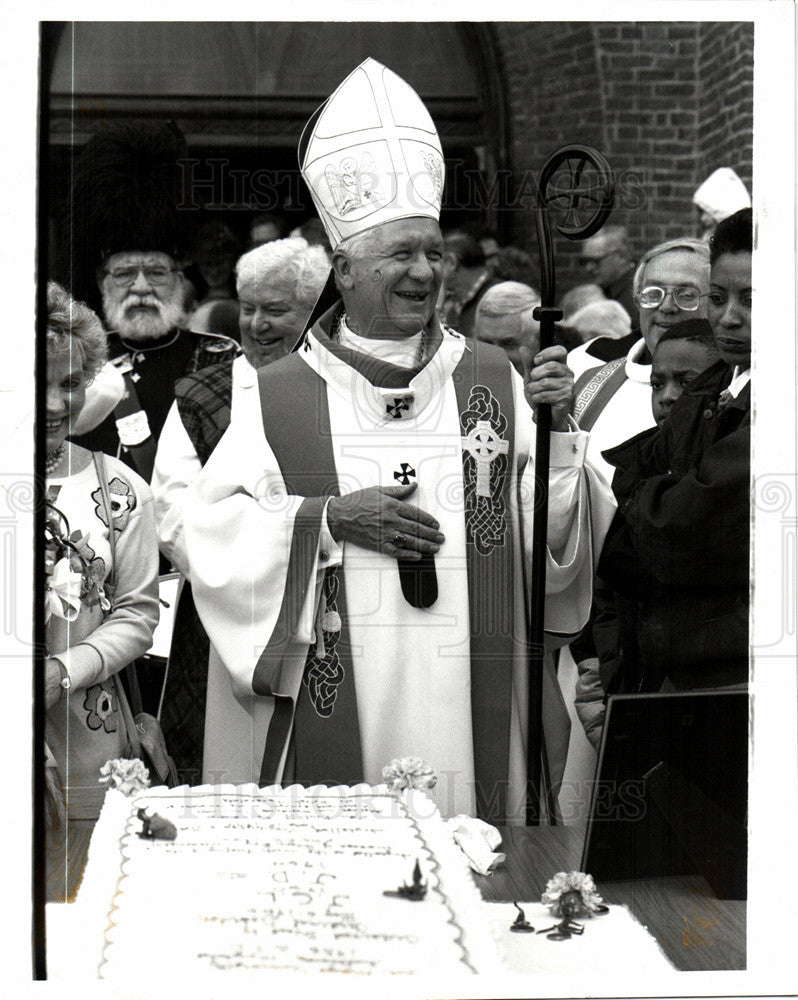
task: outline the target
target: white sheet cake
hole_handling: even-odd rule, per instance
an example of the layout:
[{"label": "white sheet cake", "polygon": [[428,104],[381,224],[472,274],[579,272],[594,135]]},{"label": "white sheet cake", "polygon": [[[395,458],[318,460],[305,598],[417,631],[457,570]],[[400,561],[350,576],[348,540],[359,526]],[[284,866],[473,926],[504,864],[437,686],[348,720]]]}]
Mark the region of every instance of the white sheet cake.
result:
[{"label": "white sheet cake", "polygon": [[[266,788],[227,785],[152,789],[131,798],[110,790],[92,839],[87,867],[79,898],[107,914],[105,940],[98,971],[100,978],[119,980],[146,977],[149,956],[166,953],[175,976],[259,972],[329,972],[403,974],[434,969],[438,972],[493,972],[498,966],[491,932],[465,860],[431,801],[420,792],[391,793],[383,786]],[[169,819],[178,830],[175,841],[142,839],[141,808]],[[385,893],[412,882],[416,860],[427,892],[420,902]]]}]

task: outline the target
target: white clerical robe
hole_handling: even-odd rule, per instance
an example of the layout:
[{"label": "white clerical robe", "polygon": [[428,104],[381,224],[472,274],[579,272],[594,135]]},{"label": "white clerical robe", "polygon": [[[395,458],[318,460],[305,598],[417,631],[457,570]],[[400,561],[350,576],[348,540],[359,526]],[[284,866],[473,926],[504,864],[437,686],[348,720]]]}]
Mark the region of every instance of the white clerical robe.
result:
[{"label": "white clerical robe", "polygon": [[[432,608],[420,609],[407,604],[400,587],[396,560],[346,541],[338,546],[323,526],[312,569],[316,584],[310,587],[289,650],[292,667],[280,693],[299,693],[308,647],[316,641],[323,576],[329,566],[343,566],[365,782],[379,783],[383,766],[395,757],[416,755],[430,763],[440,779],[433,795],[443,814],[474,813],[473,735],[470,705],[470,636],[463,487],[463,439],[452,375],[464,351],[472,349],[465,338],[447,331],[430,362],[411,380],[412,409],[398,420],[385,413],[396,390],[376,387],[311,334],[300,357],[325,381],[339,486],[343,495],[368,487],[396,485],[404,464],[414,470],[419,489],[408,500],[435,516],[446,539],[435,558],[439,596]],[[283,597],[296,515],[303,498],[289,495],[267,438],[256,393],[249,395],[189,492],[184,509],[185,533],[196,606],[220,659],[211,664],[206,719],[204,781],[257,781],[273,699],[253,694],[253,675],[260,655],[275,627]],[[595,561],[615,505],[608,487],[584,462],[588,435],[579,431],[552,434],[548,542],[547,593],[561,597],[547,602],[546,630],[564,635],[577,632],[588,618]],[[524,642],[525,600],[519,564],[514,594],[517,639],[512,670],[513,697],[510,724],[509,800],[513,814],[523,816],[526,765],[527,667]],[[520,521],[529,559],[534,488],[534,425],[519,376],[512,372],[515,415],[514,474],[524,478],[509,511],[511,544],[520,545]]]},{"label": "white clerical robe", "polygon": [[[645,342],[640,338],[629,351],[624,364],[626,378],[606,403],[591,429],[587,455],[589,462],[611,483],[614,470],[602,457],[603,452],[655,425],[652,409],[651,374],[651,364],[642,364],[639,359],[646,351]],[[597,372],[605,363],[587,354],[583,345],[568,353],[568,364],[577,379],[585,371],[593,368]]]},{"label": "white clerical robe", "polygon": [[[151,486],[154,498],[154,506],[160,549],[178,571],[190,578],[183,528],[183,506],[189,486],[201,472],[202,463],[184,426],[175,401],[170,408],[158,441]],[[231,420],[247,395],[257,396],[257,372],[242,353],[232,363],[231,406]]]}]

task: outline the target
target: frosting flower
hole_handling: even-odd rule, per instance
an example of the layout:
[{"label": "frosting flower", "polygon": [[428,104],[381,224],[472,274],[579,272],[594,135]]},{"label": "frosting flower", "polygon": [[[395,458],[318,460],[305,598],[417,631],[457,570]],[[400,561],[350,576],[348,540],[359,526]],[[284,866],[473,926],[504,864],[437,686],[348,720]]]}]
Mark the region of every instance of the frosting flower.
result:
[{"label": "frosting flower", "polygon": [[99,781],[108,787],[117,789],[127,796],[146,790],[150,785],[149,772],[140,759],[123,759],[110,759],[101,768]]},{"label": "frosting flower", "polygon": [[[548,907],[553,916],[558,917],[566,916],[561,907],[562,897],[567,894],[578,894],[581,913],[571,913],[572,916],[584,915],[591,915],[602,910],[602,898],[597,892],[591,875],[575,871],[568,872],[559,872],[548,881],[546,888],[541,898],[541,902]],[[574,899],[570,896],[569,903]]]},{"label": "frosting flower", "polygon": [[404,757],[400,759],[395,759],[383,768],[382,775],[383,779],[392,791],[401,791],[407,788],[423,790],[433,788],[437,782],[437,777],[432,771],[431,767],[418,757]]}]

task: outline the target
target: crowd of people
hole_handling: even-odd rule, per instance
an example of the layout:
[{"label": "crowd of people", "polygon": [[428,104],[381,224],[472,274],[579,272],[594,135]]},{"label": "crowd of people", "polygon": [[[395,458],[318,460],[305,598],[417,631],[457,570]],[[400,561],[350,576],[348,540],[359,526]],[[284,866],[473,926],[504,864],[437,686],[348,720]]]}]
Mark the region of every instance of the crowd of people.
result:
[{"label": "crowd of people", "polygon": [[[555,346],[540,350],[533,257],[487,232],[439,229],[445,161],[424,104],[390,71],[367,59],[312,118],[300,142],[300,167],[318,214],[293,232],[279,214],[253,218],[246,247],[220,222],[205,225],[190,269],[168,173],[145,149],[166,146],[153,126],[100,133],[86,147],[72,211],[79,213],[93,164],[107,171],[109,151],[135,165],[136,226],[112,197],[81,224],[102,304],[102,318],[54,281],[48,285],[46,424],[46,730],[49,785],[71,819],[97,817],[102,763],[126,754],[125,691],[120,672],[147,652],[159,619],[158,574],[174,570],[183,578],[160,717],[168,747],[183,782],[380,783],[382,766],[411,752],[434,764],[440,810],[512,823],[525,815],[529,725],[539,725],[548,786],[561,780],[570,722],[558,680],[558,659],[570,653],[578,668],[575,706],[588,738],[597,748],[609,694],[740,686],[747,682],[752,213],[745,193],[719,173],[738,201],[710,209],[711,183],[698,190],[701,230],[635,253],[626,228],[610,224],[581,246],[582,283],[565,292]],[[552,409],[542,719],[528,719],[528,616],[537,412],[544,404]],[[404,109],[400,156],[394,126],[373,113],[363,94]],[[362,136],[381,141],[387,160],[358,161]]]}]

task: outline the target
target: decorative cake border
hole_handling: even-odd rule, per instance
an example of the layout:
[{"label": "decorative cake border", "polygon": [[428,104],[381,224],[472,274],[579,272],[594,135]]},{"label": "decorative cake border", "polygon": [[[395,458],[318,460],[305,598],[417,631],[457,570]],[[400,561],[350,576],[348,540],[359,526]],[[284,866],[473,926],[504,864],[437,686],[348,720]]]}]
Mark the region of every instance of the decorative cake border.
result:
[{"label": "decorative cake border", "polygon": [[[98,968],[99,979],[108,961],[106,951],[113,944],[114,914],[119,908],[117,901],[124,888],[126,858],[123,843],[134,830],[136,808],[145,803],[153,806],[160,800],[171,803],[180,801],[181,796],[243,795],[255,798],[302,796],[387,798],[401,802],[429,866],[435,875],[434,886],[448,914],[447,922],[453,927],[464,975],[502,971],[491,926],[482,910],[482,899],[473,881],[464,855],[453,840],[433,801],[423,792],[413,789],[396,792],[384,784],[373,786],[367,784],[305,787],[300,785],[258,787],[255,783],[192,786],[185,785],[170,789],[159,785],[130,798],[110,789],[93,835],[81,898],[104,896],[104,924]],[[108,846],[113,841],[119,850],[111,851]],[[109,902],[108,885],[114,885]]]}]

